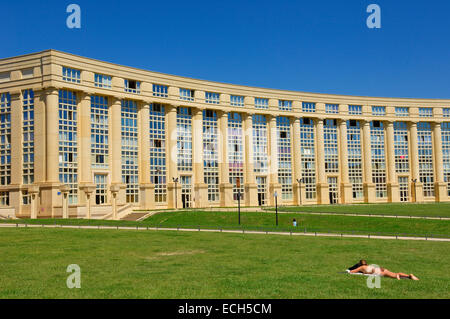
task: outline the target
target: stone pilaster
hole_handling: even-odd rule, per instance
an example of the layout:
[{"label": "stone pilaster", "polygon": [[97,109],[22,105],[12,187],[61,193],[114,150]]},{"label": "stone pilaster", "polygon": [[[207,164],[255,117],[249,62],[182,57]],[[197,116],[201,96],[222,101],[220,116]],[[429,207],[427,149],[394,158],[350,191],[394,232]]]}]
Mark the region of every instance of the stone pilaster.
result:
[{"label": "stone pilaster", "polygon": [[253,145],[253,131],[252,114],[246,113],[244,116],[245,154],[245,182],[244,186],[245,196],[245,206],[257,206],[258,204],[257,188],[254,170],[254,159],[253,152],[254,154]]},{"label": "stone pilaster", "polygon": [[[348,151],[347,124],[347,120],[339,120],[339,137],[340,135],[339,144],[339,160],[340,158],[339,166],[341,173],[340,180],[341,178],[340,191],[340,203],[345,204],[352,203],[353,198],[352,195],[352,185],[349,181]],[[343,109],[340,105],[341,111]]]},{"label": "stone pilaster", "polygon": [[317,166],[316,164],[317,170],[317,199],[319,204],[329,204],[329,186],[326,179],[325,168],[325,160],[324,156],[325,152],[324,147],[324,119],[322,118],[315,119],[316,133],[316,152]]},{"label": "stone pilaster", "polygon": [[364,191],[364,196],[365,202],[370,203],[375,202],[375,185],[372,179],[372,165],[371,142],[371,134],[370,121],[363,121],[363,148],[364,170],[364,181],[363,185]]},{"label": "stone pilaster", "polygon": [[388,201],[393,203],[400,202],[399,186],[395,166],[395,156],[394,133],[394,123],[391,121],[384,122],[386,129],[386,153],[387,175],[387,185]]},{"label": "stone pilaster", "polygon": [[441,122],[432,123],[433,127],[433,133],[434,143],[433,147],[435,171],[436,180],[435,183],[435,198],[437,202],[446,201],[448,198],[447,189],[447,185],[444,181],[443,156],[442,139]]},{"label": "stone pilaster", "polygon": [[420,181],[418,145],[417,122],[409,122],[410,138],[410,148],[411,170],[411,174],[412,178],[411,183],[411,195],[413,202],[423,202],[423,185]]},{"label": "stone pilaster", "polygon": [[206,183],[205,185],[204,178],[203,153],[203,109],[192,109],[193,113],[192,120],[192,139],[193,173],[194,192],[193,197],[193,207],[197,208],[204,207],[208,206],[208,187]]},{"label": "stone pilaster", "polygon": [[229,174],[228,151],[228,112],[218,112],[219,119],[218,123],[219,131],[218,149],[219,153],[219,170],[220,192],[220,205],[224,207],[234,206],[233,193],[233,186],[230,182]]}]

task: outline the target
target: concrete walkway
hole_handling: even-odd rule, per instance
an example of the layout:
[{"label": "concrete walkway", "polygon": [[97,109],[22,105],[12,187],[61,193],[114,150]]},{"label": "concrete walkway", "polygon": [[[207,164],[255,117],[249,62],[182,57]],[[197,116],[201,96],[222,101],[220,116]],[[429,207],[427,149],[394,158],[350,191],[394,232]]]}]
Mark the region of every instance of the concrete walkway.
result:
[{"label": "concrete walkway", "polygon": [[0,224],[0,228],[47,228],[70,229],[83,229],[124,230],[147,231],[172,231],[195,232],[229,233],[247,234],[270,235],[295,236],[324,237],[354,238],[375,239],[401,240],[422,241],[450,242],[450,238],[417,237],[399,236],[366,235],[338,234],[334,233],[300,232],[285,232],[263,231],[241,230],[204,229],[198,228],[199,229],[173,228],[143,227],[135,226],[137,227],[113,226],[87,226],[65,225],[40,225],[18,224]]}]

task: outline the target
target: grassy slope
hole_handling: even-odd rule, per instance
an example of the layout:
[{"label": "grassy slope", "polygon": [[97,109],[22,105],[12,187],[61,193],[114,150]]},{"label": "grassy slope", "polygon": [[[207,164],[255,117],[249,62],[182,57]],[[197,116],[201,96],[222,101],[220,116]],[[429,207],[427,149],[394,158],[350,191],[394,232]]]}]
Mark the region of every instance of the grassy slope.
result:
[{"label": "grassy slope", "polygon": [[280,210],[292,212],[328,212],[343,213],[366,214],[400,215],[405,216],[427,216],[450,217],[450,203],[431,203],[425,204],[403,203],[397,203],[395,204],[367,204],[345,205],[320,205],[296,207],[282,207]]},{"label": "grassy slope", "polygon": [[[1,263],[0,298],[450,298],[450,273],[446,270],[450,262],[449,243],[416,242],[358,239],[285,237],[281,236],[174,232],[147,232],[104,230],[16,229],[0,229],[0,257]],[[367,258],[369,262],[376,263],[394,271],[414,272],[422,281],[382,279],[381,289],[368,289],[364,277],[337,274],[361,258]],[[66,289],[66,266],[74,263],[80,265],[82,273],[82,289]]]}]

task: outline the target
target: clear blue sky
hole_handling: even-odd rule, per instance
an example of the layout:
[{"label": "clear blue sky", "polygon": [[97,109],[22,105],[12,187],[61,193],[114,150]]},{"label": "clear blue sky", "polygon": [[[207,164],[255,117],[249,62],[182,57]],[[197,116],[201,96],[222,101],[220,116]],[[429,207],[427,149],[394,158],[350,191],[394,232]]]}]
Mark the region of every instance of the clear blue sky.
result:
[{"label": "clear blue sky", "polygon": [[[40,51],[52,48],[92,58],[154,71],[222,82],[262,87],[324,93],[372,96],[433,98],[450,98],[450,0],[357,0],[237,1],[177,1],[114,1],[110,0],[32,1],[15,0],[0,4],[0,21],[1,35],[0,58]],[[80,4],[82,11],[82,27],[79,31],[66,28],[66,7],[71,3]],[[372,3],[380,4],[381,9],[382,29],[368,29],[366,7]]]}]

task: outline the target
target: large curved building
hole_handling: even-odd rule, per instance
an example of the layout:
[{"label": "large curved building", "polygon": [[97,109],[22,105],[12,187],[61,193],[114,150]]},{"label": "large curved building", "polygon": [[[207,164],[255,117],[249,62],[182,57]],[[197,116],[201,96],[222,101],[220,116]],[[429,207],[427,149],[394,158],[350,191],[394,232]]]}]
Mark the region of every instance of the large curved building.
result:
[{"label": "large curved building", "polygon": [[151,72],[81,57],[53,50],[0,60],[0,215],[37,218],[56,217],[120,218],[134,209],[228,206],[235,206],[240,193],[242,204],[247,206],[272,205],[276,196],[280,205],[448,201],[450,192],[450,100],[382,98],[316,94],[259,88],[219,83]]}]

